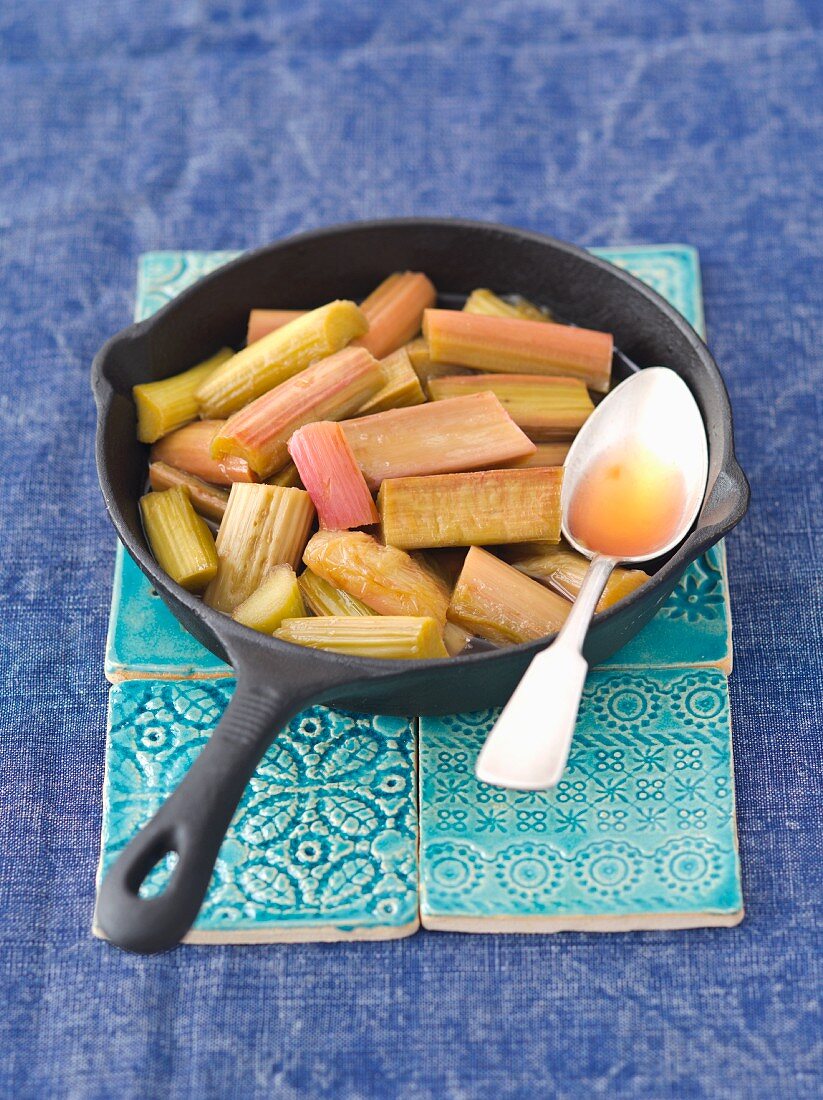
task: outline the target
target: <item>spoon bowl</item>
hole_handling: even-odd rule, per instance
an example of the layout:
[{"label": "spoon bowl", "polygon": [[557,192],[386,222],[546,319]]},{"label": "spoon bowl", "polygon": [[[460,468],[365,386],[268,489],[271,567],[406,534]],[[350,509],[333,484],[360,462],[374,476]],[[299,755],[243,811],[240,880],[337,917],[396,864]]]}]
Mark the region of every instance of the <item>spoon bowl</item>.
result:
[{"label": "spoon bowl", "polygon": [[[574,504],[585,491],[596,469],[633,455],[639,456],[646,467],[645,494],[676,488],[667,473],[676,472],[679,509],[661,538],[645,546],[637,545],[635,553],[617,553],[617,561],[634,564],[667,554],[684,539],[697,517],[704,498],[708,469],[708,446],[702,417],[690,389],[674,371],[661,367],[652,367],[635,373],[618,385],[598,406],[580,430],[566,457],[561,502],[563,535],[573,548],[588,557],[607,552],[604,547],[587,543],[574,523]],[[660,485],[655,485],[655,471],[660,473]]]},{"label": "spoon bowl", "polygon": [[668,553],[685,538],[697,518],[705,496],[708,467],[708,444],[702,417],[691,391],[676,373],[666,368],[650,367],[627,378],[603,400],[579,432],[567,456],[561,497],[562,531],[569,543],[592,561],[570,613],[554,642],[534,658],[488,737],[477,762],[476,775],[483,782],[515,789],[549,789],[559,782],[565,770],[588,666],[582,651],[589,625],[608,579],[619,562],[638,564]]}]

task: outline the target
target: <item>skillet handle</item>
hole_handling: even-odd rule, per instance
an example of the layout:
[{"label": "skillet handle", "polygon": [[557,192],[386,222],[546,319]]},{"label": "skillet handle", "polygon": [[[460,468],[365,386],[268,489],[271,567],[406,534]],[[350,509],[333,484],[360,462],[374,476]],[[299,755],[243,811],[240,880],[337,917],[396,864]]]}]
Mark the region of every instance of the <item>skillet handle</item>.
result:
[{"label": "skillet handle", "polygon": [[[247,783],[278,731],[309,702],[304,691],[299,696],[272,685],[261,685],[258,679],[240,677],[227,709],[207,743],[177,788],[147,825],[128,844],[105,875],[99,890],[94,920],[109,941],[127,950],[148,955],[175,946],[190,928],[200,908],[210,882],[218,851]],[[173,852],[178,858],[164,891],[154,897],[141,897],[138,890],[149,872],[166,855]]]}]

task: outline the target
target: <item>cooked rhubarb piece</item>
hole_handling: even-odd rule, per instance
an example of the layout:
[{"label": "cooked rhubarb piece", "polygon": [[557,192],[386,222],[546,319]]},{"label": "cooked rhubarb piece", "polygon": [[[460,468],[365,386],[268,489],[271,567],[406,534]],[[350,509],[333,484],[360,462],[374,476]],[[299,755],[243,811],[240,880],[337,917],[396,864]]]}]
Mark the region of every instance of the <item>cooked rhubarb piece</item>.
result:
[{"label": "cooked rhubarb piece", "polygon": [[296,467],[293,462],[289,462],[276,473],[265,479],[267,484],[278,485],[284,487],[294,487],[301,488],[303,487]]},{"label": "cooked rhubarb piece", "polygon": [[342,422],[342,427],[370,487],[374,490],[387,478],[477,469],[496,465],[534,453],[535,446],[515,424],[495,396],[487,392],[377,414]]},{"label": "cooked rhubarb piece", "polygon": [[562,468],[537,468],[521,470],[500,470],[389,479],[383,482],[378,498],[383,536],[387,544],[407,550],[437,547],[483,545],[536,541],[557,542],[560,536]]},{"label": "cooked rhubarb piece", "polygon": [[534,441],[571,440],[595,408],[584,383],[580,379],[531,375],[507,375],[481,374],[473,376],[455,376],[432,379],[429,384],[429,395],[434,400],[442,400],[485,391],[493,392],[517,425]]},{"label": "cooked rhubarb piece", "polygon": [[258,340],[279,329],[290,322],[304,315],[308,311],[298,310],[254,309],[250,311],[247,332],[247,345],[250,345]]},{"label": "cooked rhubarb piece", "polygon": [[505,463],[506,468],[552,467],[563,465],[570,447],[570,442],[561,442],[557,443],[537,443],[535,453],[524,458]]},{"label": "cooked rhubarb piece", "polygon": [[470,640],[471,635],[463,628],[455,623],[447,621],[442,632],[443,641],[449,656],[456,656],[463,652]]},{"label": "cooked rhubarb piece", "polygon": [[569,376],[582,379],[590,389],[603,393],[607,392],[610,383],[613,343],[611,334],[564,325],[513,318],[492,317],[451,310],[427,309],[424,315],[423,330],[433,360],[458,364],[497,373],[520,373]]},{"label": "cooked rhubarb piece", "polygon": [[[577,596],[590,563],[588,559],[564,544],[556,546],[544,543],[526,544],[500,549],[506,560],[522,573],[548,585],[573,601]],[[597,611],[605,610],[644,584],[650,578],[643,570],[618,567],[612,573],[597,607]]]},{"label": "cooked rhubarb piece", "polygon": [[305,424],[322,420],[338,420],[350,415],[382,387],[383,381],[379,362],[364,348],[347,348],[310,366],[230,417],[212,441],[212,455],[218,459],[226,455],[240,455],[260,477],[268,477],[288,460],[287,442],[294,432]]},{"label": "cooked rhubarb piece", "polygon": [[154,462],[149,465],[149,481],[152,489],[158,492],[178,486],[186,490],[194,508],[201,516],[218,523],[222,520],[228,500],[228,492],[193,475],[168,465],[163,462]]},{"label": "cooked rhubarb piece", "polygon": [[310,569],[305,569],[298,579],[299,584],[305,603],[313,614],[319,616],[368,616],[376,614],[360,600],[341,589],[335,587]]},{"label": "cooked rhubarb piece", "polygon": [[314,508],[308,493],[299,489],[265,485],[234,485],[231,491],[226,511],[217,536],[218,572],[205,593],[205,602],[219,611],[230,613],[260,586],[275,566],[285,563],[297,568],[314,518]]},{"label": "cooked rhubarb piece", "polygon": [[[384,358],[420,330],[423,310],[435,302],[436,292],[426,276],[419,273],[406,272],[391,275],[359,305],[369,323],[368,333],[358,342],[378,358]],[[247,344],[251,344],[307,312],[294,310],[254,309],[250,311],[247,334]]]},{"label": "cooked rhubarb piece", "polygon": [[394,547],[380,544],[375,538],[362,532],[343,532],[319,531],[310,539],[302,558],[310,569],[333,585],[351,594],[381,615],[420,615],[434,617],[442,626],[448,603],[448,591],[442,582],[408,554]]},{"label": "cooked rhubarb piece", "polygon": [[321,421],[300,427],[291,437],[288,443],[288,449],[302,481],[316,508],[321,528],[336,530],[343,530],[377,523],[379,517],[369,489],[340,424],[330,421]]},{"label": "cooked rhubarb piece", "polygon": [[354,302],[338,300],[295,319],[239,352],[216,369],[197,390],[201,417],[206,418],[226,417],[307,368],[312,363],[336,352],[367,330],[368,322]]},{"label": "cooked rhubarb piece", "polygon": [[140,507],[145,532],[155,558],[162,569],[177,583],[191,592],[201,592],[214,577],[218,568],[218,560],[213,537],[203,518],[195,512],[187,491],[177,486],[160,492],[151,492],[141,498]]},{"label": "cooked rhubarb piece", "polygon": [[417,375],[424,392],[428,394],[429,384],[432,379],[445,376],[465,375],[469,376],[475,372],[456,364],[438,363],[432,360],[426,340],[421,337],[409,342],[405,346],[412,367]]},{"label": "cooked rhubarb piece", "polygon": [[390,274],[361,304],[361,309],[368,321],[368,332],[356,342],[381,360],[420,332],[423,311],[433,305],[436,299],[436,290],[424,273],[408,272]]},{"label": "cooked rhubarb piece", "polygon": [[150,454],[150,463],[161,462],[191,474],[213,484],[229,486],[236,482],[256,482],[258,478],[244,458],[228,455],[215,460],[211,454],[212,440],[225,423],[221,420],[204,420],[193,422],[171,433],[153,445]]},{"label": "cooked rhubarb piece", "polygon": [[471,293],[463,307],[464,311],[471,313],[499,317],[512,317],[543,322],[552,321],[551,312],[539,308],[524,298],[517,296],[514,301],[505,300],[487,289],[476,289]]},{"label": "cooked rhubarb piece", "polygon": [[152,443],[197,417],[199,409],[196,393],[198,389],[219,366],[235,355],[231,348],[223,348],[212,357],[184,372],[159,381],[135,385],[132,390],[137,412],[138,422],[137,437],[141,442]]},{"label": "cooked rhubarb piece", "polygon": [[404,346],[410,360],[412,367],[417,371],[419,366],[429,360],[428,344],[422,337],[418,337],[413,340],[408,342]]},{"label": "cooked rhubarb piece", "polygon": [[396,408],[414,406],[426,402],[426,397],[418,377],[411,363],[406,348],[401,348],[379,361],[384,382],[380,390],[357,411],[363,416]]},{"label": "cooked rhubarb piece", "polygon": [[262,633],[271,634],[280,627],[284,619],[302,618],[306,613],[302,597],[294,571],[290,565],[284,564],[275,567],[261,584],[250,596],[234,609],[232,616],[238,622]]},{"label": "cooked rhubarb piece", "polygon": [[567,600],[527,577],[493,555],[478,547],[472,547],[467,555],[465,564],[451,598],[448,611],[448,618],[473,634],[500,645],[513,644],[534,640],[556,632],[564,622],[571,607]]},{"label": "cooked rhubarb piece", "polygon": [[279,639],[300,645],[363,657],[394,659],[444,658],[448,656],[438,623],[432,617],[389,616],[347,617],[295,618],[285,620],[276,635]]}]

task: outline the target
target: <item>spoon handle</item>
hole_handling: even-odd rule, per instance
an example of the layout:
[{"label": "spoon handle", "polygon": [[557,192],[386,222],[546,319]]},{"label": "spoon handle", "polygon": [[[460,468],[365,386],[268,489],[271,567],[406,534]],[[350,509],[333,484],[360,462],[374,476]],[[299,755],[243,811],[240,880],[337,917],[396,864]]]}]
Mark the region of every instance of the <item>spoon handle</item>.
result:
[{"label": "spoon handle", "polygon": [[554,787],[563,775],[572,741],[580,700],[588,669],[581,650],[591,619],[608,580],[617,563],[616,559],[597,555],[592,561],[568,617],[553,644],[534,658],[487,739],[476,764],[476,777],[483,782],[512,789],[535,790]]}]

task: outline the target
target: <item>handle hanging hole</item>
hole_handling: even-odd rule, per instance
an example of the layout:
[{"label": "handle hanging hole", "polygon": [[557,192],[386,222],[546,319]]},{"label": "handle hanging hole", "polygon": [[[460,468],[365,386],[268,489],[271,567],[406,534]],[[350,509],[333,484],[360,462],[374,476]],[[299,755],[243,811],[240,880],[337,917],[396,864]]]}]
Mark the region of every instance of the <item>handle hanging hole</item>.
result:
[{"label": "handle hanging hole", "polygon": [[157,896],[165,890],[169,883],[179,858],[177,851],[170,850],[165,853],[149,870],[139,887],[138,894],[141,898],[149,898]]},{"label": "handle hanging hole", "polygon": [[173,846],[170,837],[162,836],[155,839],[153,843],[137,856],[132,866],[128,870],[125,885],[129,891],[143,899],[155,897],[163,893],[169,884],[180,855]]}]

